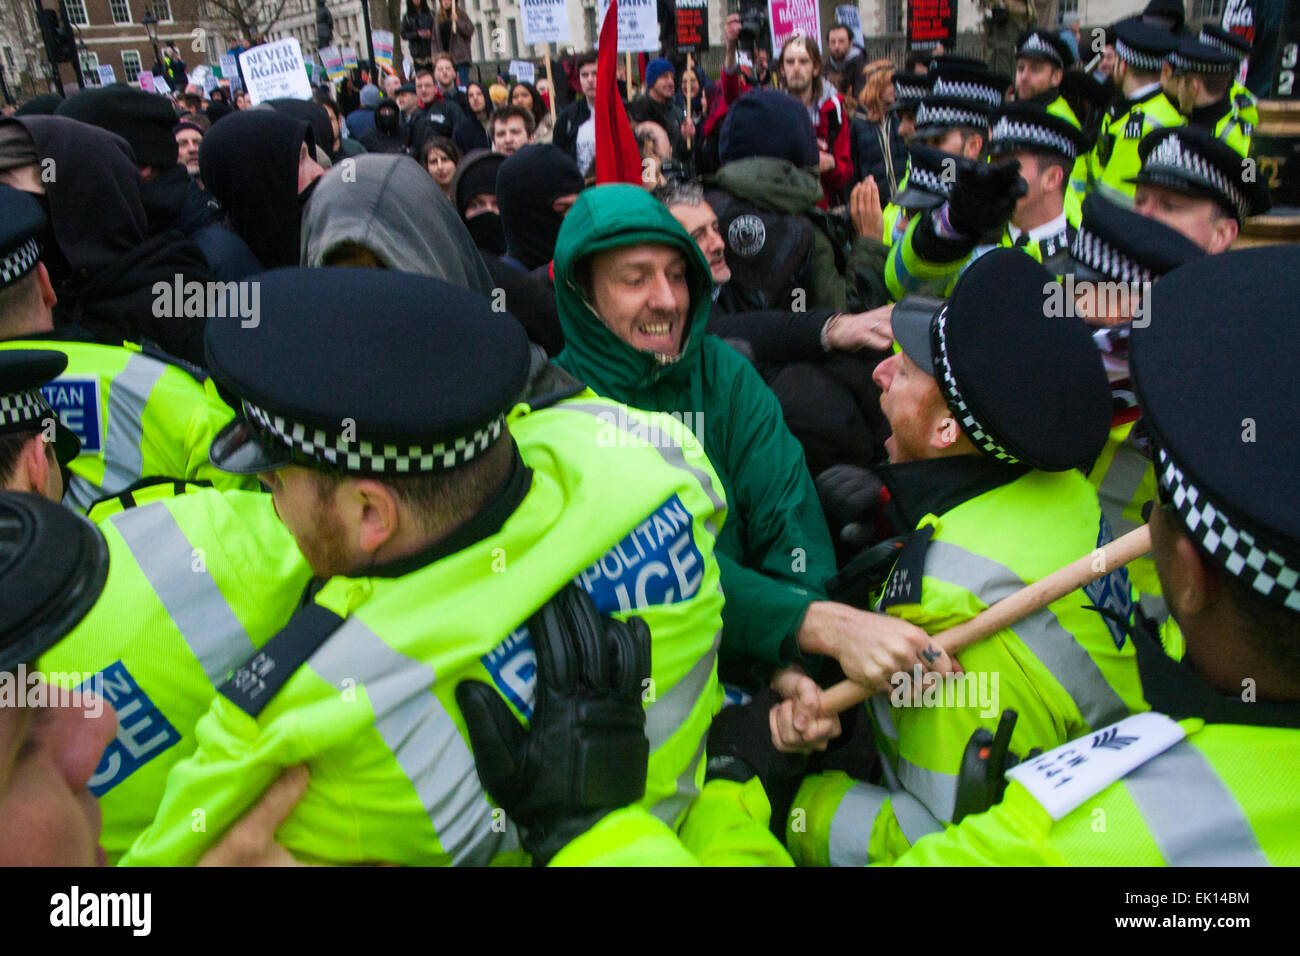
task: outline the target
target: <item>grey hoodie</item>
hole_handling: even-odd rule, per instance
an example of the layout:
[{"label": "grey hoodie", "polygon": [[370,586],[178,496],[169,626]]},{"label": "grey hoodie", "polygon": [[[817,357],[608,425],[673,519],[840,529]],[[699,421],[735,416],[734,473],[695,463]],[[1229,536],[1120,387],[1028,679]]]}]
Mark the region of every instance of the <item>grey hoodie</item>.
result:
[{"label": "grey hoodie", "polygon": [[408,156],[392,154],[366,154],[342,160],[320,179],[302,217],[301,265],[320,267],[331,252],[343,243],[354,243],[371,251],[389,269],[426,275],[490,296],[495,286],[466,228],[431,176]]}]

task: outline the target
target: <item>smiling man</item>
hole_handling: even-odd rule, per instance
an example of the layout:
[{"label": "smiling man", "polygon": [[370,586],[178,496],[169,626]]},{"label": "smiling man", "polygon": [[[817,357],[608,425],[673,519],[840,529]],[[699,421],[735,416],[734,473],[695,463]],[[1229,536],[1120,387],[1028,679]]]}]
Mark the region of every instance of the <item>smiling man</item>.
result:
[{"label": "smiling man", "polygon": [[[712,289],[709,266],[696,244],[663,205],[635,185],[601,186],[582,193],[564,220],[556,246],[555,279],[559,315],[566,345],[556,362],[602,395],[636,407],[667,412],[691,423],[725,489],[730,514],[715,546],[727,605],[723,608],[722,662],[730,679],[753,686],[783,664],[806,663],[812,655],[834,656],[850,677],[872,687],[887,687],[888,674],[916,663],[928,645],[920,628],[825,600],[824,581],[835,571],[831,541],[801,449],[784,423],[777,399],[748,362],[718,338],[705,334]],[[936,668],[946,670],[949,662],[941,654]]]}]

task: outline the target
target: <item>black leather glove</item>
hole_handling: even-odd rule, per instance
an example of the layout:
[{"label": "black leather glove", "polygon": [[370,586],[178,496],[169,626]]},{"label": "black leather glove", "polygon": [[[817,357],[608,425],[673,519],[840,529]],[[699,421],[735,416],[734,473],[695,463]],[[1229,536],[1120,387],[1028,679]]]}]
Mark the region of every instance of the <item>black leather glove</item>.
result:
[{"label": "black leather glove", "polygon": [[865,521],[873,517],[884,486],[880,479],[869,469],[856,465],[840,463],[826,469],[815,477],[815,485],[823,510],[832,530],[836,532],[851,524]]},{"label": "black leather glove", "polygon": [[808,758],[805,754],[779,752],[773,744],[769,716],[771,709],[783,700],[775,690],[768,688],[757,693],[749,704],[726,706],[713,720],[708,738],[706,780],[725,779],[743,783],[758,775],[772,807],[771,830],[784,843],[786,819],[799,782],[807,766]]},{"label": "black leather glove", "polygon": [[649,745],[644,730],[643,687],[650,674],[650,633],[645,622],[635,617],[623,622],[600,615],[583,589],[571,582],[528,621],[537,659],[537,691],[532,724],[526,731],[494,688],[480,681],[466,680],[456,687],[456,698],[466,720],[479,777],[486,790],[521,829],[523,844],[536,865],[544,865],[565,845],[612,811],[636,802],[645,794]]},{"label": "black leather glove", "polygon": [[977,163],[959,170],[948,201],[948,223],[961,235],[978,243],[997,241],[1005,224],[1014,212],[1017,201],[1026,194],[1028,186],[1019,173],[1020,165],[1018,160],[1007,160],[995,164]]}]

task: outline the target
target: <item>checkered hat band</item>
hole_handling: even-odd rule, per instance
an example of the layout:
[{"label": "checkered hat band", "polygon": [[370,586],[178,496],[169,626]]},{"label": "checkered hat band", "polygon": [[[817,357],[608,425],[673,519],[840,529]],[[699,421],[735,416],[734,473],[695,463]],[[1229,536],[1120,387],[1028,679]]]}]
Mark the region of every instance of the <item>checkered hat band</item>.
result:
[{"label": "checkered hat band", "polygon": [[1002,92],[992,87],[972,82],[945,81],[941,76],[936,80],[932,91],[933,95],[944,95],[964,98],[985,103],[995,108],[1001,105],[1003,97]]},{"label": "checkered hat band", "polygon": [[1077,231],[1070,250],[1072,259],[1112,279],[1128,283],[1152,281],[1153,277],[1151,271],[1141,266],[1137,262],[1082,226]]},{"label": "checkered hat band", "polygon": [[1189,72],[1209,74],[1233,73],[1237,68],[1235,63],[1211,62],[1184,56],[1180,53],[1176,52],[1169,56],[1169,61],[1176,72]]},{"label": "checkered hat band", "polygon": [[35,239],[31,238],[20,245],[3,258],[0,262],[0,290],[17,281],[29,272],[35,265],[39,257],[39,246]]},{"label": "checkered hat band", "polygon": [[1185,148],[1176,133],[1166,137],[1147,157],[1142,166],[1142,173],[1159,174],[1163,172],[1173,173],[1178,178],[1189,178],[1221,194],[1236,210],[1239,221],[1246,218],[1249,208],[1245,194],[1220,170],[1201,155]]},{"label": "checkered hat band", "polygon": [[393,474],[419,474],[449,470],[466,464],[486,451],[501,435],[504,429],[504,416],[500,416],[472,434],[426,447],[374,443],[366,440],[346,440],[342,431],[335,433],[286,420],[245,400],[242,404],[247,417],[267,434],[304,456],[350,472]]},{"label": "checkered hat band", "polygon": [[962,429],[983,452],[1000,461],[1017,464],[1019,460],[1005,450],[976,419],[961,395],[949,359],[946,335],[946,324],[948,308],[946,303],[936,317],[932,330],[932,340],[940,363],[938,384],[948,406],[958,417]]},{"label": "checkered hat band", "polygon": [[54,414],[39,389],[0,395],[0,430],[12,430],[14,426],[37,425],[45,420],[53,417]]},{"label": "checkered hat band", "polygon": [[1127,45],[1121,40],[1117,39],[1115,45],[1117,57],[1127,63],[1140,69],[1154,72],[1160,70],[1166,57],[1140,52]]},{"label": "checkered hat band", "polygon": [[1019,147],[1041,148],[1060,154],[1072,160],[1076,158],[1077,151],[1073,142],[1066,137],[1046,127],[1012,120],[1003,116],[991,130],[991,144],[996,145],[1003,143],[1011,143]]},{"label": "checkered hat band", "polygon": [[1300,570],[1284,556],[1261,542],[1250,532],[1233,524],[1227,516],[1209,500],[1204,493],[1189,481],[1164,448],[1158,450],[1158,481],[1188,532],[1213,559],[1256,591],[1294,611],[1300,612]]},{"label": "checkered hat band", "polygon": [[928,87],[921,85],[910,85],[897,81],[894,83],[896,99],[902,99],[917,100],[929,95],[930,91]]},{"label": "checkered hat band", "polygon": [[1203,31],[1198,37],[1198,41],[1232,57],[1239,62],[1246,55],[1242,50],[1225,41],[1208,33]]},{"label": "checkered hat band", "polygon": [[950,187],[943,180],[942,175],[914,165],[908,172],[908,185],[915,187],[944,198],[950,197]]},{"label": "checkered hat band", "polygon": [[1035,33],[1030,36],[1017,52],[1020,57],[1029,55],[1045,57],[1063,68],[1063,62],[1057,50],[1049,43],[1042,38],[1039,34]]},{"label": "checkered hat band", "polygon": [[918,128],[930,125],[955,126],[967,126],[981,128],[987,126],[987,116],[975,110],[968,111],[946,106],[936,107],[922,102],[917,113],[915,124]]}]

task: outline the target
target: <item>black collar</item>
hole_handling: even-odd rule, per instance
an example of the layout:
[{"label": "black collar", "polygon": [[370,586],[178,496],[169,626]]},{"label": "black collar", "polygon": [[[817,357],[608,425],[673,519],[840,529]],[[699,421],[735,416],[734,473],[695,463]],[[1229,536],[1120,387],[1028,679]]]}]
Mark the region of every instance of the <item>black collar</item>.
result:
[{"label": "black collar", "polygon": [[982,456],[962,455],[953,457],[878,466],[877,470],[890,492],[890,517],[900,532],[911,532],[926,514],[939,515],[984,493],[1011,482],[1030,471],[1029,465],[1009,464]]},{"label": "black collar", "polygon": [[1221,100],[1206,106],[1193,108],[1188,118],[1189,124],[1206,128],[1213,134],[1216,128],[1218,121],[1230,112],[1232,107],[1229,99],[1226,97]]},{"label": "black collar", "polygon": [[91,333],[83,327],[73,324],[66,324],[49,331],[22,335],[15,337],[15,340],[29,341],[58,341],[94,343],[95,339]]},{"label": "black collar", "polygon": [[440,540],[415,554],[373,567],[364,573],[365,577],[396,578],[415,572],[447,556],[467,548],[497,533],[523,500],[531,486],[532,471],[521,460],[516,446],[512,451],[513,457],[510,473],[477,512]]},{"label": "black collar", "polygon": [[1131,629],[1144,695],[1153,709],[1177,719],[1198,717],[1212,723],[1278,727],[1300,729],[1300,702],[1264,701],[1245,702],[1238,697],[1222,695],[1193,670],[1188,661],[1176,662],[1165,653],[1151,623],[1147,621]]}]

